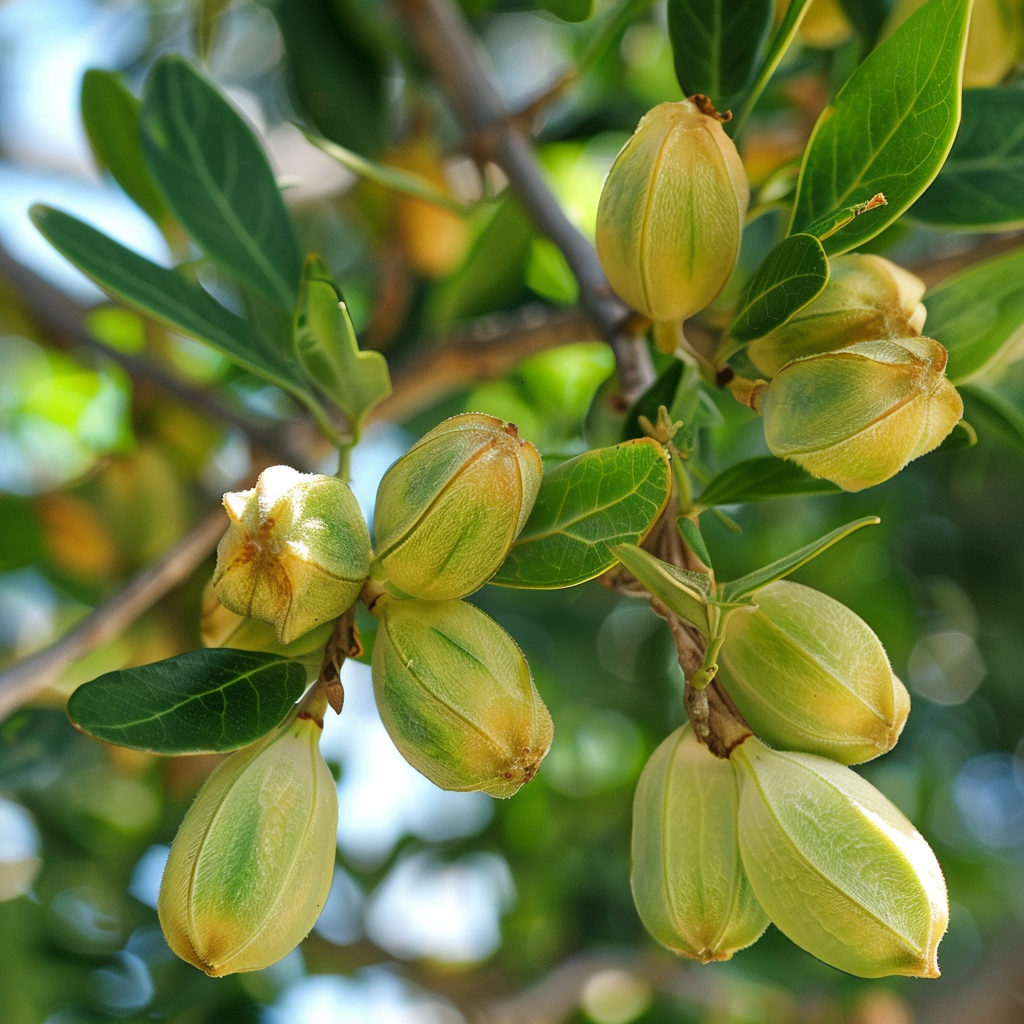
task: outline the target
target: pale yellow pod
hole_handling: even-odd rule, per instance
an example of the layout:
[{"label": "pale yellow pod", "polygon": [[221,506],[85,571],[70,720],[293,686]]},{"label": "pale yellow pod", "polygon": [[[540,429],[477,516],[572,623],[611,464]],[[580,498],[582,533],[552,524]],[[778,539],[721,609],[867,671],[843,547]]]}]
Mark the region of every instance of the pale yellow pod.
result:
[{"label": "pale yellow pod", "polygon": [[767,927],[768,917],[755,898],[741,861],[737,832],[739,793],[735,770],[728,760],[717,758],[699,742],[688,722],[663,741],[651,756],[638,781],[633,808],[631,888],[643,925],[660,943],[681,956],[706,962],[730,959],[735,952],[755,942]]},{"label": "pale yellow pod", "polygon": [[718,657],[718,679],[756,734],[775,747],[823,755],[845,764],[863,763],[893,748],[909,714],[910,700],[905,687],[892,671],[883,646],[869,626],[851,610],[829,596],[811,588],[782,579],[755,592],[756,606],[733,610],[726,623],[725,640]]},{"label": "pale yellow pod", "polygon": [[324,905],[332,882],[335,859],[337,820],[336,784],[318,748],[322,724],[304,715],[220,763],[198,794],[174,840],[162,881],[158,903],[159,919],[168,944],[178,956],[214,977],[262,969],[280,960],[308,934]]},{"label": "pale yellow pod", "polygon": [[541,483],[542,465],[538,452],[531,443],[519,437],[516,426],[486,414],[468,413],[450,418],[432,430],[389,468],[378,488],[374,518],[377,553],[372,569],[374,577],[391,581],[400,591],[413,597],[436,601],[463,598],[481,587],[497,571],[532,510]]},{"label": "pale yellow pod", "polygon": [[796,462],[815,477],[829,479],[847,491],[857,491],[890,479],[912,460],[936,448],[962,417],[963,407],[960,396],[944,375],[947,352],[937,341],[923,337],[860,342],[838,351],[797,359],[782,368],[756,402],[764,418],[765,440],[774,455]]},{"label": "pale yellow pod", "polygon": [[884,258],[873,254],[850,253],[831,260],[829,281],[822,292],[781,326],[749,345],[746,352],[758,371],[767,377],[774,376],[787,362],[810,355],[836,350],[858,342],[918,336],[924,325],[927,311],[921,300],[925,290],[925,283],[915,275]]},{"label": "pale yellow pod", "polygon": [[397,748],[412,766],[441,788],[460,791],[479,790],[496,797],[509,797],[534,776],[552,741],[552,720],[532,681],[528,665],[514,640],[484,612],[462,601],[397,600],[385,594],[372,608],[380,620],[372,658],[374,691],[381,718]]},{"label": "pale yellow pod", "polygon": [[245,617],[263,620],[275,626],[279,642],[287,644],[318,625],[334,620],[356,600],[368,574],[371,554],[369,535],[354,495],[345,483],[333,476],[301,473],[284,465],[265,469],[252,489],[223,496],[230,523],[218,547],[213,587],[217,597],[227,609]]},{"label": "pale yellow pod", "polygon": [[755,894],[774,924],[795,943],[829,965],[861,977],[901,976],[938,977],[937,947],[948,925],[948,898],[941,868],[926,841],[892,803],[850,769],[816,755],[776,752],[752,736],[737,747],[730,756],[740,776],[739,841],[743,862]]},{"label": "pale yellow pod", "polygon": [[692,99],[657,105],[643,117],[631,139],[618,154],[603,186],[597,216],[596,243],[602,266],[614,291],[628,304],[654,321],[680,321],[704,309],[720,292],[731,274],[738,254],[750,193],[740,156],[716,117],[703,113]]}]

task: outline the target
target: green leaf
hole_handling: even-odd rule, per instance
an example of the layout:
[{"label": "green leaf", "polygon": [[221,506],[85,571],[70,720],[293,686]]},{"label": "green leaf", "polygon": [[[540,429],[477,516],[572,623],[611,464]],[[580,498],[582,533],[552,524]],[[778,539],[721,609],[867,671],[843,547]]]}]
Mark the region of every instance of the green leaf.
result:
[{"label": "green leaf", "polygon": [[523,530],[491,583],[517,588],[554,589],[576,585],[596,577],[616,563],[611,547],[625,543],[639,544],[646,536],[666,505],[670,491],[669,457],[654,439],[644,438],[583,454],[564,463],[544,475],[537,501]]},{"label": "green leaf", "polygon": [[614,546],[613,552],[619,560],[653,596],[659,599],[671,610],[707,635],[709,631],[707,600],[709,593],[710,579],[705,575],[688,571],[666,563],[640,548],[629,544]]},{"label": "green leaf", "polygon": [[1024,227],[1024,82],[1006,86],[965,90],[962,97],[963,111],[960,129],[949,155],[939,174],[908,213],[914,220],[953,230],[1002,231]]},{"label": "green leaf", "polygon": [[767,35],[772,23],[773,0],[668,0],[668,25],[677,78],[685,95],[706,94],[722,111],[750,85]]},{"label": "green leaf", "polygon": [[976,430],[967,420],[962,418],[944,439],[936,450],[938,452],[956,451],[972,447],[977,444],[978,439]]},{"label": "green leaf", "polygon": [[179,754],[231,751],[250,744],[282,723],[306,687],[306,669],[299,662],[260,652],[215,648],[189,652],[160,662],[108,673],[75,689],[68,702],[68,715],[78,728],[96,739],[130,748],[164,754]]},{"label": "green leaf", "polygon": [[826,240],[824,248],[831,257],[852,249],[878,234],[905,212],[937,175],[953,143],[960,117],[960,85],[970,0],[928,0],[866,58],[818,120],[803,158],[790,232],[801,232],[830,213],[883,194],[889,204],[873,215],[858,218]]},{"label": "green leaf", "polygon": [[782,240],[768,255],[741,293],[729,332],[734,341],[744,343],[762,337],[781,325],[821,293],[829,279],[829,264],[821,242],[814,235],[798,233]]},{"label": "green leaf", "polygon": [[381,353],[360,351],[352,323],[344,303],[339,298],[328,269],[318,257],[310,256],[307,261],[295,318],[294,340],[297,357],[310,379],[347,414],[356,437],[368,412],[392,392],[387,360]]},{"label": "green leaf", "polygon": [[66,213],[43,206],[34,206],[30,212],[35,225],[57,250],[115,299],[135,308],[176,331],[210,345],[237,365],[284,389],[321,416],[323,410],[308,392],[296,369],[271,352],[261,349],[260,341],[248,322],[223,307],[206,292],[174,271],[155,264]]},{"label": "green leaf", "polygon": [[864,526],[878,524],[881,520],[876,516],[867,516],[852,522],[829,533],[815,541],[772,563],[738,579],[725,584],[721,590],[721,602],[725,604],[737,602],[765,586],[790,574],[842,539]]},{"label": "green leaf", "polygon": [[151,170],[175,216],[205,252],[246,285],[291,316],[296,302],[302,267],[302,253],[270,167],[260,145],[247,124],[215,87],[183,58],[169,55],[158,60],[147,82],[141,120],[144,151]]},{"label": "green leaf", "polygon": [[83,123],[97,163],[106,168],[129,197],[159,225],[168,217],[167,207],[145,161],[139,130],[141,103],[129,90],[118,73],[90,68],[83,77],[80,102]]},{"label": "green leaf", "polygon": [[950,353],[945,373],[953,383],[969,380],[999,362],[1015,359],[1024,341],[1024,247],[978,263],[942,281],[925,296],[923,301],[927,309],[926,328],[928,335],[940,341]]},{"label": "green leaf", "polygon": [[399,168],[376,163],[328,139],[297,126],[309,142],[344,167],[363,178],[396,192],[413,197],[460,214],[471,212],[472,206],[461,202],[419,174]]},{"label": "green leaf", "polygon": [[593,15],[594,0],[541,0],[541,6],[550,13],[564,21],[575,23],[585,21]]},{"label": "green leaf", "polygon": [[975,384],[965,384],[958,389],[964,401],[965,412],[971,419],[987,425],[1006,440],[1024,450],[1024,412],[1001,395],[990,388]]},{"label": "green leaf", "polygon": [[712,566],[711,557],[697,522],[688,518],[682,517],[677,520],[677,526],[682,537],[686,543],[708,568]]},{"label": "green leaf", "polygon": [[287,52],[290,75],[300,106],[323,135],[342,146],[367,156],[373,157],[383,148],[388,122],[385,83],[385,66],[375,46],[358,31],[359,14],[335,0],[280,0],[270,7],[281,30]]},{"label": "green leaf", "polygon": [[696,501],[697,507],[701,510],[721,505],[745,503],[799,495],[840,493],[841,489],[830,481],[814,478],[797,464],[779,459],[769,455],[742,461],[722,471],[707,486]]}]

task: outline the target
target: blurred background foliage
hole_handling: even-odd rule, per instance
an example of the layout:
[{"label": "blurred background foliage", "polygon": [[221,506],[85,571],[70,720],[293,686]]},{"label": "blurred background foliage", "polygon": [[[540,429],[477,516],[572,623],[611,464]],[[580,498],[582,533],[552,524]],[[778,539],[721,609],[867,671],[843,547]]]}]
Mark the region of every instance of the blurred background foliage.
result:
[{"label": "blurred background foliage", "polygon": [[[71,667],[35,703],[0,722],[0,1019],[5,1024],[91,1024],[103,1021],[445,1024],[492,1022],[857,1022],[1024,1021],[1020,990],[1024,941],[1024,457],[981,422],[975,448],[937,453],[869,492],[730,507],[731,523],[705,515],[704,532],[720,576],[740,575],[861,514],[883,519],[799,571],[797,578],[847,603],[876,629],[915,701],[900,747],[862,771],[912,819],[936,849],[948,878],[953,913],[938,982],[861,982],[822,965],[771,930],[759,945],[714,968],[677,963],[643,932],[628,889],[632,789],[647,755],[682,718],[682,678],[666,628],[643,601],[624,599],[594,583],[563,592],[518,592],[489,587],[474,598],[522,644],[556,724],[555,743],[538,777],[510,802],[437,790],[402,761],[378,722],[365,665],[347,665],[345,715],[328,722],[323,747],[340,781],[339,855],[333,894],[311,938],[270,970],[214,982],[175,958],[162,939],[154,907],[164,856],[184,810],[213,763],[208,757],[162,759],[90,742],[70,728],[61,705],[74,685],[110,669],[153,661],[198,645],[199,602],[212,559],[120,636]],[[189,254],[173,223],[154,227],[96,164],[81,127],[77,98],[86,67],[118,68],[135,92],[157,55],[178,51],[202,63],[261,135],[307,249],[321,253],[343,289],[364,345],[385,351],[395,373],[447,345],[454,355],[446,370],[371,426],[353,458],[353,488],[368,515],[379,476],[417,435],[451,412],[478,408],[515,421],[551,463],[622,436],[611,351],[567,312],[578,292],[561,252],[536,232],[494,165],[479,169],[458,151],[459,133],[391,8],[380,0],[7,0],[0,14],[0,668],[46,646],[172,545],[208,506],[282,456],[266,440],[282,438],[307,453],[308,467],[332,472],[331,453],[310,437],[292,400],[204,348],[110,304],[35,234],[24,213],[30,201],[56,202],[160,261]],[[572,222],[592,237],[600,185],[614,155],[650,105],[679,97],[661,4],[567,0],[465,0],[504,99],[516,109],[537,100],[537,149],[550,185]],[[819,112],[886,27],[891,3],[815,0],[798,41],[773,79],[741,146],[752,184],[787,181]],[[357,179],[305,141],[295,120],[361,155],[419,173],[463,202],[493,196],[464,217]],[[921,227],[906,216],[868,246],[909,267],[955,265],[980,239]],[[566,345],[526,355],[510,372],[466,364],[464,347],[515,327],[560,329]],[[758,420],[727,396],[715,398],[721,421],[704,432],[716,469],[765,451]],[[1012,76],[1020,61],[1020,38],[978,35],[973,72],[988,84]],[[717,305],[723,308],[780,234],[782,218],[769,208],[748,227],[738,273]],[[199,405],[131,371],[133,357],[169,372],[209,400]],[[1024,406],[1021,373],[1012,367],[996,385],[1008,400]],[[231,285],[206,264],[198,279],[230,305]],[[128,358],[115,363],[90,338]]]}]

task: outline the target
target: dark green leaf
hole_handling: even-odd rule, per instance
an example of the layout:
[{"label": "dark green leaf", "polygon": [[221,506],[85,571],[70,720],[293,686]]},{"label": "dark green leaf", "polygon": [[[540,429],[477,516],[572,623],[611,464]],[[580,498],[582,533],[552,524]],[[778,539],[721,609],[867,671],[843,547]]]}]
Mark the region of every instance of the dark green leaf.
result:
[{"label": "dark green leaf", "polygon": [[627,414],[623,427],[623,437],[627,440],[646,436],[639,422],[639,416],[643,415],[654,424],[657,420],[659,406],[665,406],[667,410],[672,407],[683,376],[685,364],[680,360],[674,358],[650,386],[635,402]]},{"label": "dark green leaf", "polygon": [[885,0],[839,0],[842,9],[860,37],[864,53],[874,47],[893,8],[894,4]]},{"label": "dark green leaf", "polygon": [[167,217],[167,207],[145,161],[139,130],[141,103],[129,90],[117,72],[89,69],[83,77],[81,95],[81,113],[85,129],[97,162],[106,169],[134,202],[159,224]]},{"label": "dark green leaf", "polygon": [[79,744],[90,745],[72,729],[63,711],[56,708],[20,708],[0,723],[0,791],[7,792],[42,788],[55,781],[65,767],[65,763],[80,754]]},{"label": "dark green leaf", "polygon": [[30,564],[42,558],[44,553],[43,539],[32,503],[26,498],[11,494],[0,494],[0,572],[7,572]]},{"label": "dark green leaf", "polygon": [[353,326],[345,305],[341,302],[327,268],[318,257],[310,256],[307,262],[295,320],[294,337],[297,356],[308,375],[347,415],[357,435],[368,412],[392,391],[386,358],[381,353],[360,351]]},{"label": "dark green leaf", "polygon": [[830,257],[847,251],[875,236],[904,213],[937,175],[953,143],[960,117],[960,84],[970,0],[928,0],[867,58],[820,116],[804,156],[790,231],[799,233],[831,212],[863,202],[881,192],[889,205],[867,216],[857,218],[823,243]]},{"label": "dark green leaf", "polygon": [[542,7],[549,12],[562,20],[575,23],[587,20],[593,13],[594,0],[541,0]]},{"label": "dark green leaf", "polygon": [[1001,87],[964,90],[961,126],[951,151],[938,176],[910,210],[912,219],[945,228],[978,231],[1002,231],[1024,226],[1024,82]]},{"label": "dark green leaf", "polygon": [[765,586],[790,574],[842,539],[864,526],[878,524],[881,520],[876,516],[868,516],[857,520],[835,530],[788,555],[756,571],[724,585],[721,596],[723,602],[727,603],[739,601]]},{"label": "dark green leaf", "polygon": [[743,343],[762,337],[781,325],[821,293],[829,279],[829,264],[821,242],[811,234],[797,233],[783,240],[772,250],[748,283],[740,297],[729,333],[735,341]]},{"label": "dark green leaf", "polygon": [[668,0],[668,24],[677,78],[685,95],[700,93],[707,95],[718,108],[723,110],[750,85],[772,20],[773,0]]},{"label": "dark green leaf", "polygon": [[687,544],[706,566],[711,567],[712,563],[709,552],[698,524],[694,520],[686,518],[680,518],[677,522],[678,529],[683,539]]},{"label": "dark green leaf", "polygon": [[425,317],[433,329],[444,328],[457,321],[491,312],[502,307],[522,288],[533,235],[532,222],[515,199],[510,198],[501,202],[475,240],[464,262],[433,291]]},{"label": "dark green leaf", "polygon": [[839,493],[841,489],[830,481],[814,478],[798,465],[769,455],[743,461],[724,470],[709,483],[697,500],[698,507],[704,509],[719,505],[737,504],[798,495]]},{"label": "dark green leaf", "polygon": [[510,587],[548,589],[567,587],[593,579],[616,563],[611,547],[618,544],[638,544],[644,539],[666,505],[670,490],[669,460],[664,450],[654,439],[644,438],[583,454],[564,463],[544,475],[538,498],[524,529],[491,582]]},{"label": "dark green leaf", "polygon": [[965,384],[958,389],[964,401],[965,413],[972,419],[984,424],[1015,446],[1024,449],[1024,412],[997,392],[987,387],[976,384]]},{"label": "dark green leaf", "polygon": [[337,16],[329,0],[280,0],[272,8],[281,30],[288,56],[289,69],[299,104],[322,134],[336,143],[369,157],[375,156],[383,147],[387,122],[383,63],[372,45],[356,31],[355,18]]},{"label": "dark green leaf", "polygon": [[613,552],[619,560],[653,596],[659,599],[671,610],[707,634],[709,630],[707,603],[710,580],[707,576],[676,567],[633,545],[623,544],[614,546]]},{"label": "dark green leaf", "polygon": [[988,259],[942,281],[925,296],[923,301],[928,311],[926,325],[927,334],[941,342],[950,352],[946,372],[951,382],[958,383],[979,374],[999,361],[1013,358],[1024,340],[1024,247],[1010,253]]},{"label": "dark green leaf", "polygon": [[164,754],[176,754],[231,751],[250,744],[282,723],[307,685],[304,665],[267,653],[217,648],[189,652],[160,662],[106,674],[75,689],[68,702],[68,715],[78,728],[94,738],[122,746]]},{"label": "dark green leaf", "polygon": [[147,82],[142,113],[143,146],[149,166],[177,220],[209,255],[240,280],[291,316],[295,305],[302,269],[302,253],[267,159],[249,126],[210,82],[181,57],[165,56],[157,62]]},{"label": "dark green leaf", "polygon": [[209,294],[174,271],[155,264],[66,213],[37,205],[31,212],[33,222],[57,250],[113,297],[143,312],[176,331],[209,344],[237,365],[274,383],[304,400],[304,387],[295,370],[272,353],[261,351],[259,339],[248,323],[216,302]]}]

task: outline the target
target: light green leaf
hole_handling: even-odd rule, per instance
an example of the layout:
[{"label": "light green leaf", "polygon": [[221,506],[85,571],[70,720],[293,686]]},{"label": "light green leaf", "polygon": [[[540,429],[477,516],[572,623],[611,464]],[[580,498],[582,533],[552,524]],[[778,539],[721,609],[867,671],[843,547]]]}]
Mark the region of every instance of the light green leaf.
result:
[{"label": "light green leaf", "polygon": [[840,493],[841,488],[827,480],[814,478],[797,464],[770,456],[763,456],[740,462],[722,471],[707,486],[696,501],[699,511],[720,505],[745,503],[799,495]]},{"label": "light green leaf", "polygon": [[307,685],[304,665],[266,653],[217,648],[189,652],[160,662],[109,673],[77,688],[68,701],[68,715],[78,728],[96,739],[130,748],[164,754],[187,754],[231,751],[250,744],[282,723]]},{"label": "light green leaf", "polygon": [[857,218],[823,243],[830,257],[852,249],[878,234],[905,212],[937,175],[953,143],[960,117],[960,85],[970,0],[928,0],[866,58],[818,120],[803,158],[790,232],[799,232],[833,212],[866,200],[881,192],[889,204],[872,215]]},{"label": "light green leaf", "polygon": [[963,109],[961,126],[949,155],[939,174],[909,212],[912,219],[951,230],[1001,231],[1024,227],[1024,82],[1005,86],[965,90],[962,97]]},{"label": "light green leaf", "polygon": [[594,578],[615,564],[614,544],[639,544],[646,536],[669,500],[670,482],[668,456],[656,440],[643,438],[608,448],[587,452],[545,473],[534,509],[509,555],[490,582],[509,587],[551,589],[572,586]]},{"label": "light green leaf", "polygon": [[361,177],[396,192],[416,198],[459,214],[468,214],[473,206],[462,203],[421,175],[414,172],[373,162],[346,148],[298,126],[309,142],[340,164]]},{"label": "light green leaf", "polygon": [[150,168],[176,218],[210,257],[289,316],[293,313],[302,271],[302,253],[267,159],[252,131],[216,88],[183,58],[169,55],[158,60],[147,82],[142,113],[143,148]]},{"label": "light green leaf", "polygon": [[923,301],[927,309],[926,333],[942,343],[950,353],[945,373],[953,383],[969,380],[996,364],[1019,358],[1024,341],[1024,247],[978,263],[942,281],[925,296]]},{"label": "light green leaf", "polygon": [[307,261],[294,323],[294,340],[297,357],[310,379],[347,414],[356,437],[368,412],[392,392],[387,360],[380,353],[360,351],[353,326],[344,303],[340,301],[328,269],[318,257],[310,256]]},{"label": "light green leaf", "polygon": [[762,47],[772,23],[773,0],[669,0],[667,9],[669,36],[672,47],[677,78],[685,95],[706,94],[721,111],[725,109],[751,84]]},{"label": "light green leaf", "polygon": [[820,294],[828,282],[829,264],[821,243],[815,235],[799,233],[784,239],[772,249],[741,293],[729,333],[736,342],[744,343],[762,337],[781,325]]},{"label": "light green leaf", "polygon": [[680,568],[664,562],[640,548],[633,545],[623,544],[614,546],[613,551],[619,560],[653,596],[659,599],[671,610],[706,634],[709,630],[707,601],[709,593],[709,577]]},{"label": "light green leaf", "polygon": [[564,21],[575,23],[584,21],[590,18],[593,13],[594,0],[541,0],[541,6],[549,12]]},{"label": "light green leaf", "polygon": [[864,526],[878,524],[881,520],[876,516],[867,516],[852,522],[829,533],[815,541],[776,561],[736,580],[727,583],[722,586],[720,602],[724,604],[736,603],[765,586],[790,574],[842,539]]},{"label": "light green leaf", "polygon": [[958,389],[964,401],[965,413],[973,420],[986,424],[1006,440],[1024,450],[1024,412],[996,391],[978,384],[965,384]]},{"label": "light green leaf", "polygon": [[159,225],[168,217],[167,207],[145,161],[139,130],[141,103],[130,91],[116,72],[90,68],[83,77],[81,95],[81,113],[85,129],[97,162],[107,169],[128,196]]},{"label": "light green leaf", "polygon": [[237,365],[265,379],[287,391],[321,416],[322,409],[309,393],[297,369],[273,353],[262,349],[258,337],[248,323],[216,302],[209,294],[174,271],[155,264],[66,213],[42,206],[34,206],[30,213],[37,227],[56,249],[112,297],[144,313],[173,330],[210,345]]}]

